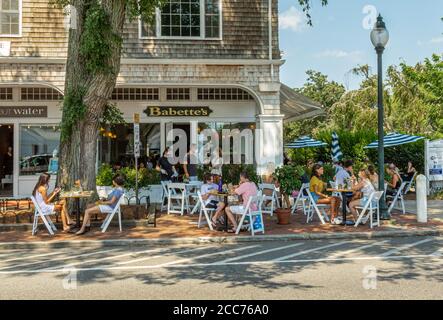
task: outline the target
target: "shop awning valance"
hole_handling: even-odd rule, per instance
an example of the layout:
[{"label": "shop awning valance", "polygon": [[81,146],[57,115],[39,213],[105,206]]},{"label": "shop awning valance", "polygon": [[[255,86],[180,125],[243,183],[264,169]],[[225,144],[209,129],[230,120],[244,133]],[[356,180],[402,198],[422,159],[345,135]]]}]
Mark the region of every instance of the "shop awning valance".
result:
[{"label": "shop awning valance", "polygon": [[318,103],[303,95],[296,92],[291,88],[282,83],[280,90],[280,105],[281,113],[284,114],[284,121],[288,122],[311,118],[321,115],[324,113],[323,107]]}]

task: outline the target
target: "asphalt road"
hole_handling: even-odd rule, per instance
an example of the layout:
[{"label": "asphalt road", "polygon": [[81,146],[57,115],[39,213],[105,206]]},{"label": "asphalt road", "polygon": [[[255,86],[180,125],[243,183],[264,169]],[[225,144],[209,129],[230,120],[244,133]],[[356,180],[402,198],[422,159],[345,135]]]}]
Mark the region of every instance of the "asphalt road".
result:
[{"label": "asphalt road", "polygon": [[199,245],[136,247],[96,247],[77,249],[0,250],[0,299],[228,299],[443,299],[443,239],[435,236],[368,240],[332,240],[252,243],[217,245],[213,244]]}]

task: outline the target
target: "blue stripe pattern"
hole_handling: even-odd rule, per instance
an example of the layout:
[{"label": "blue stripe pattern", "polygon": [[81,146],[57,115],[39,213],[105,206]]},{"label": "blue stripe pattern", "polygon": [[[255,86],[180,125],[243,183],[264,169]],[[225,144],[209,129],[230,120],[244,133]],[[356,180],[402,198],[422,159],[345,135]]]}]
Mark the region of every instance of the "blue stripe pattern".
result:
[{"label": "blue stripe pattern", "polygon": [[[424,137],[414,136],[402,134],[394,133],[390,133],[384,137],[384,147],[391,147],[406,144],[415,142],[424,139]],[[365,149],[378,148],[378,140],[374,142],[365,147]]]},{"label": "blue stripe pattern", "polygon": [[293,142],[289,143],[290,144],[285,145],[285,148],[296,149],[302,148],[319,147],[327,146],[327,144],[323,142],[315,140],[310,137],[306,136],[303,136]]},{"label": "blue stripe pattern", "polygon": [[341,151],[339,144],[339,138],[337,134],[338,133],[333,132],[332,135],[332,160],[335,162],[339,161],[343,156],[343,154]]}]

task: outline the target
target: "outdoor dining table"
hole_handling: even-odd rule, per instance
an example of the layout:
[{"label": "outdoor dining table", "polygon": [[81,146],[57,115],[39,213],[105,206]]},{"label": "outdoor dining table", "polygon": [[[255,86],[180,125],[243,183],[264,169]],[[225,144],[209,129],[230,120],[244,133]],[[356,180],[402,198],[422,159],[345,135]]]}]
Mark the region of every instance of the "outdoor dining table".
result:
[{"label": "outdoor dining table", "polygon": [[76,204],[76,221],[75,228],[80,228],[80,213],[81,215],[80,208],[80,200],[82,199],[86,199],[90,198],[93,194],[95,192],[91,191],[84,191],[82,192],[65,192],[60,194],[60,198],[68,200],[69,199],[75,200]]},{"label": "outdoor dining table", "polygon": [[346,211],[347,204],[348,194],[352,194],[355,192],[351,189],[344,189],[330,188],[326,190],[329,192],[333,192],[340,193],[342,197],[342,201],[343,203],[342,207],[343,221],[342,225],[346,226],[347,224],[347,209]]}]

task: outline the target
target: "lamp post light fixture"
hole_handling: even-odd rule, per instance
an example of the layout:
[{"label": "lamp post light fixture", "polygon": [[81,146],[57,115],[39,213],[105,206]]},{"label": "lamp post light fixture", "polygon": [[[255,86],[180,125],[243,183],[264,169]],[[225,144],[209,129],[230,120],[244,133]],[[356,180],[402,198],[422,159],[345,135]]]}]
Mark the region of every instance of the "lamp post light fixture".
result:
[{"label": "lamp post light fixture", "polygon": [[[384,153],[384,117],[383,94],[383,79],[382,56],[389,39],[389,33],[381,15],[379,15],[372,31],[371,32],[371,39],[376,51],[378,59],[378,153],[379,175],[379,191],[385,191]],[[385,220],[391,219],[387,209],[385,199],[385,192],[384,195],[380,200],[380,219]]]}]

